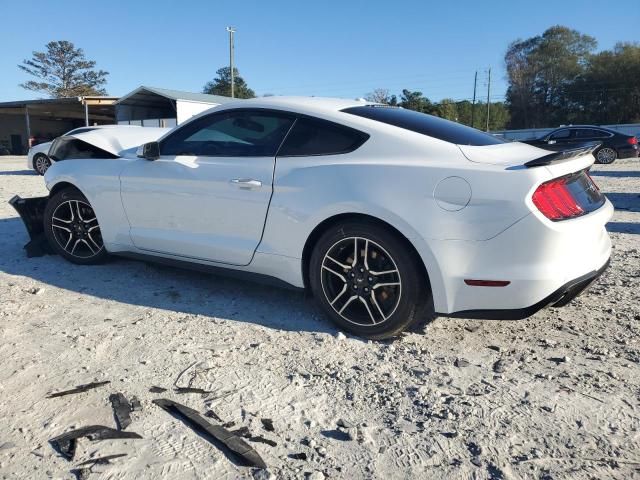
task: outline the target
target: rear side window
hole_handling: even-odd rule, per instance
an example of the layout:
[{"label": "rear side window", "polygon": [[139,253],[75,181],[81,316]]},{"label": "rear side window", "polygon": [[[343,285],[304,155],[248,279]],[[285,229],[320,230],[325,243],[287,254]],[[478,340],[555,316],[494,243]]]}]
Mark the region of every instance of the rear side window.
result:
[{"label": "rear side window", "polygon": [[606,138],[612,135],[607,132],[602,130],[596,129],[576,129],[575,134],[576,138]]},{"label": "rear side window", "polygon": [[430,115],[397,107],[377,105],[369,105],[346,108],[343,112],[371,119],[455,144],[477,146],[484,146],[504,143],[504,141],[489,134],[473,128],[451,121]]},{"label": "rear side window", "polygon": [[305,118],[298,118],[292,129],[278,153],[278,157],[331,155],[347,153],[357,150],[370,136],[354,129],[319,119]]}]

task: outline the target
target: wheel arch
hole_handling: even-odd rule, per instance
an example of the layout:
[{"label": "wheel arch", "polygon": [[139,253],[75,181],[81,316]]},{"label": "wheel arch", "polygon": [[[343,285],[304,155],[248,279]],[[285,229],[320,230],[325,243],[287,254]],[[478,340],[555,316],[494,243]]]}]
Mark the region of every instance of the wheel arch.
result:
[{"label": "wheel arch", "polygon": [[74,189],[87,198],[87,195],[76,185],[68,181],[63,180],[56,183],[50,188],[49,193],[49,197],[51,198],[60,191],[69,188]]},{"label": "wheel arch", "polygon": [[324,232],[325,232],[334,225],[341,222],[353,220],[368,222],[384,227],[396,235],[401,241],[405,243],[415,257],[421,270],[421,274],[428,288],[431,289],[431,278],[428,270],[422,257],[410,239],[397,228],[388,222],[377,217],[367,214],[351,212],[352,213],[340,213],[327,218],[318,224],[311,232],[307,238],[302,253],[302,273],[304,286],[306,291],[310,292],[309,273],[309,267],[311,256],[313,249]]}]

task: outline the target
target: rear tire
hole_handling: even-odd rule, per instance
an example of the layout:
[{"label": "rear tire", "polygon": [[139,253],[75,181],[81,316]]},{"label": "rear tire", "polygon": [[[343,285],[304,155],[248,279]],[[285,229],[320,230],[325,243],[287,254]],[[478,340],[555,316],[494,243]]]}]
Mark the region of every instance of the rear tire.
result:
[{"label": "rear tire", "polygon": [[413,323],[429,296],[427,282],[419,265],[420,260],[407,242],[389,229],[372,222],[355,220],[338,223],[332,226],[319,238],[312,253],[309,268],[309,281],[314,297],[326,314],[341,328],[356,335],[373,339],[383,339],[398,335]]},{"label": "rear tire", "polygon": [[45,234],[49,243],[56,253],[72,263],[83,265],[91,265],[103,263],[108,257],[102,238],[99,224],[96,216],[88,200],[76,189],[69,188],[60,191],[51,198],[47,204],[44,214],[44,224]]},{"label": "rear tire", "polygon": [[610,164],[615,161],[617,157],[617,153],[614,149],[607,147],[603,147],[598,150],[595,154],[596,159],[596,163],[601,164]]},{"label": "rear tire", "polygon": [[39,153],[34,156],[33,161],[33,166],[35,171],[40,175],[44,175],[48,169],[51,165],[51,161],[45,154]]}]

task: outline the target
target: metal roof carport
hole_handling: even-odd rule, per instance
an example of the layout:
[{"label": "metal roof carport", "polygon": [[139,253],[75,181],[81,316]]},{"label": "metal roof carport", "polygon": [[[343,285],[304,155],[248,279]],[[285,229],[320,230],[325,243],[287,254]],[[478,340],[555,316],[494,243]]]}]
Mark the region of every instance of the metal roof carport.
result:
[{"label": "metal roof carport", "polygon": [[30,146],[30,138],[36,143],[50,140],[59,136],[67,131],[82,125],[103,124],[115,124],[115,111],[114,104],[119,97],[88,96],[80,97],[0,102],[0,144],[4,145],[15,155],[25,154]]},{"label": "metal roof carport", "polygon": [[155,87],[141,86],[130,93],[120,98],[116,103],[116,120],[118,124],[132,124],[145,126],[170,127],[180,123],[203,111],[218,105],[236,100],[230,97],[157,88]]}]

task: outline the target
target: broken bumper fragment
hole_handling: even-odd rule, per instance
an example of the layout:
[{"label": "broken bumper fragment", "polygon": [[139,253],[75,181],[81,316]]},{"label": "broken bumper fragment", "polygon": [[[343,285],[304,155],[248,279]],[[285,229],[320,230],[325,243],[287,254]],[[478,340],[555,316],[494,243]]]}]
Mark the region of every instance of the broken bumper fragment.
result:
[{"label": "broken bumper fragment", "polygon": [[26,227],[30,240],[24,247],[29,258],[53,253],[44,233],[44,213],[49,197],[20,198],[17,194],[9,200],[10,205],[17,211]]}]

